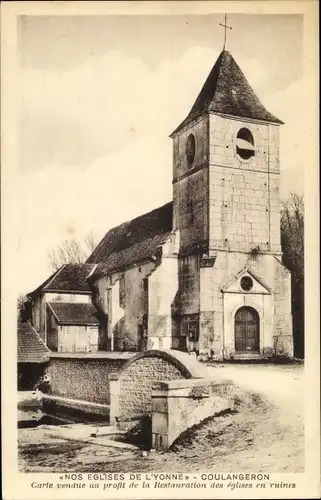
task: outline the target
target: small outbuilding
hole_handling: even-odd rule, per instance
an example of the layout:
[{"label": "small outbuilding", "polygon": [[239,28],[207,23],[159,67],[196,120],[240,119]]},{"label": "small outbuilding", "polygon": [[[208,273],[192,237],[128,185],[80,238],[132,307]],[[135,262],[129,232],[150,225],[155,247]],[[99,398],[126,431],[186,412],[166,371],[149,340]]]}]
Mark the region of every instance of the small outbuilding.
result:
[{"label": "small outbuilding", "polygon": [[33,390],[44,375],[45,369],[49,360],[50,351],[35,329],[32,326],[29,322],[24,322],[22,323],[18,323],[17,336],[18,334],[17,345],[18,377],[18,390]]}]

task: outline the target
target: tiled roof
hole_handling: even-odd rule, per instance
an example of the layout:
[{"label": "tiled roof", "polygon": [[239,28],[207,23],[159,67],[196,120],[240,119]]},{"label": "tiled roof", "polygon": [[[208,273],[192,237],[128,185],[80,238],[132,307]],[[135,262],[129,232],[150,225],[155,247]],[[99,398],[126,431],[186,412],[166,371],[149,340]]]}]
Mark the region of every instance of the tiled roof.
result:
[{"label": "tiled roof", "polygon": [[18,324],[18,329],[17,356],[18,362],[26,363],[39,363],[48,361],[49,359],[50,350],[47,347],[39,335],[29,322],[28,322]]},{"label": "tiled roof", "polygon": [[201,115],[208,112],[219,113],[260,120],[280,124],[284,123],[274,116],[265,109],[249,84],[243,73],[229,52],[224,50],[221,53],[211,71],[194,104],[190,112],[183,122],[177,127],[173,134],[178,132],[188,124]]},{"label": "tiled roof", "polygon": [[89,303],[72,303],[56,302],[52,302],[47,304],[49,305],[57,319],[60,324],[69,325],[98,325],[99,321],[96,314],[97,312],[93,305]]},{"label": "tiled roof", "polygon": [[62,292],[67,291],[90,292],[90,288],[87,282],[87,278],[94,268],[94,264],[65,264],[57,271],[46,280],[35,290],[28,295],[35,295],[40,292]]},{"label": "tiled roof", "polygon": [[99,263],[99,270],[106,272],[124,267],[155,255],[158,247],[164,243],[172,231],[172,202],[165,205],[139,217],[115,227],[108,231],[87,261],[87,263]]}]

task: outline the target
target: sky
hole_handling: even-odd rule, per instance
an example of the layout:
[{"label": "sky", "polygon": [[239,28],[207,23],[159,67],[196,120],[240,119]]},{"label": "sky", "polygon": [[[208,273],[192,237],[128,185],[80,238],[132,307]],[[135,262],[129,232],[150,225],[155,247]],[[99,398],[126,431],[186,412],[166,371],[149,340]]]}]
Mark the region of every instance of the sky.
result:
[{"label": "sky", "polygon": [[[26,293],[40,284],[51,272],[47,253],[65,239],[76,237],[82,240],[91,230],[99,241],[111,227],[172,200],[172,142],[169,135],[187,115],[222,48],[224,33],[219,24],[223,19],[223,14],[202,16],[24,16],[20,17],[18,28],[19,66],[18,169],[17,182],[20,217],[18,251],[19,293]],[[303,192],[304,141],[298,127],[304,113],[303,20],[302,15],[250,15],[230,14],[227,21],[232,28],[228,33],[227,47],[265,107],[284,122],[280,137],[281,197],[286,198],[290,191]]]}]

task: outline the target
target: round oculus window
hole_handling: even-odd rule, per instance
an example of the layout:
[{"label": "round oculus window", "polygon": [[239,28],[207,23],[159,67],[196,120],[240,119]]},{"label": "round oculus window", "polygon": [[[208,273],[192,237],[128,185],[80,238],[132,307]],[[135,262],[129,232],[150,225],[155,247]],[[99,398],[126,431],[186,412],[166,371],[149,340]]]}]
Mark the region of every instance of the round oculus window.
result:
[{"label": "round oculus window", "polygon": [[252,278],[248,276],[244,276],[243,278],[242,276],[240,283],[241,287],[244,291],[248,291],[252,289],[253,287],[253,282]]},{"label": "round oculus window", "polygon": [[188,137],[186,144],[186,155],[187,161],[189,165],[192,165],[193,161],[194,161],[196,146],[195,136],[192,134],[191,133]]}]

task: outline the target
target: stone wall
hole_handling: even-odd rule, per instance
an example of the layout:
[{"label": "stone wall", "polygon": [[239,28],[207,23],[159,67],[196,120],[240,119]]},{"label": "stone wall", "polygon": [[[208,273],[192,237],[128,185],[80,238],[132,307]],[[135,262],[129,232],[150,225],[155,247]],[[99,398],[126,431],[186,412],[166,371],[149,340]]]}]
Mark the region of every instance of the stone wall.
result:
[{"label": "stone wall", "polygon": [[[175,182],[190,173],[196,171],[204,166],[208,160],[209,150],[208,146],[209,140],[209,118],[205,117],[195,122],[181,133],[177,134],[173,137],[173,180]],[[186,156],[186,143],[188,136],[192,133],[194,134],[196,141],[195,157],[192,165],[188,164]]]},{"label": "stone wall", "polygon": [[291,273],[284,267],[279,259],[275,259],[276,263],[276,275],[275,277],[276,281],[274,303],[274,314],[275,318],[274,323],[275,327],[274,332],[274,337],[275,355],[282,355],[293,356],[293,344],[292,325],[291,302]]},{"label": "stone wall", "polygon": [[199,423],[208,417],[213,416],[225,410],[234,408],[234,397],[232,384],[228,382],[219,382],[209,379],[191,379],[187,380],[172,381],[155,384],[152,394],[152,447],[159,451],[169,448],[176,438],[178,438],[182,432]]},{"label": "stone wall", "polygon": [[[213,115],[196,121],[187,129],[174,137],[173,148],[173,217],[174,229],[181,229],[181,251],[192,244],[209,242],[210,248],[223,248],[237,250],[248,250],[258,245],[264,250],[280,252],[280,180],[279,157],[279,129],[278,125],[258,123]],[[250,130],[254,139],[255,155],[247,160],[242,158],[237,154],[236,141],[238,132],[242,127]],[[186,142],[191,133],[195,135],[196,143],[195,157],[192,165],[188,165],[186,157]]]},{"label": "stone wall", "polygon": [[[199,350],[206,353],[210,348],[219,359],[227,354],[222,351],[226,348],[231,352],[234,339],[234,316],[227,316],[243,305],[253,306],[258,312],[261,320],[260,328],[261,348],[262,354],[265,348],[272,349],[277,336],[279,342],[284,345],[284,353],[291,356],[292,350],[291,346],[292,340],[290,291],[290,273],[274,255],[268,254],[259,255],[254,259],[245,253],[217,251],[214,267],[201,268],[201,291],[200,316],[204,319],[200,323],[200,335]],[[222,289],[230,280],[246,266],[254,272],[258,277],[264,281],[271,291],[270,295],[263,295],[259,293],[239,293],[235,296],[228,294],[229,306],[224,308],[224,296]],[[226,340],[229,345],[225,346]]]},{"label": "stone wall", "polygon": [[[180,248],[183,250],[192,245],[204,241],[208,239],[208,170],[209,138],[208,134],[209,130],[209,119],[207,117],[193,123],[187,130],[173,137],[173,230],[180,229]],[[186,156],[186,142],[190,134],[193,134],[195,138],[195,156],[192,165],[188,164]]]},{"label": "stone wall", "polygon": [[[247,251],[259,245],[262,250],[280,251],[280,226],[276,217],[280,209],[275,190],[270,201],[267,189],[269,175],[265,173],[254,173],[250,171],[240,171],[232,169],[227,173],[225,167],[210,167],[210,183],[211,187],[210,204],[210,248],[222,248]],[[270,182],[274,186],[278,180],[270,178]],[[273,212],[273,223],[270,218]]]},{"label": "stone wall", "polygon": [[148,349],[172,349],[172,338],[177,336],[176,324],[173,320],[173,313],[175,309],[177,301],[178,285],[178,259],[177,255],[179,243],[179,234],[173,234],[165,245],[163,245],[163,251],[161,263],[148,277]]},{"label": "stone wall", "polygon": [[83,400],[91,402],[106,404],[110,404],[109,379],[109,375],[119,371],[133,354],[123,353],[107,353],[103,355],[96,354],[91,357],[88,355],[82,355],[52,354],[47,369],[50,379],[51,390],[53,395],[73,399]]},{"label": "stone wall", "polygon": [[[279,125],[256,122],[249,120],[210,114],[209,117],[200,117],[173,138],[173,227],[180,230],[179,285],[178,304],[180,336],[174,337],[172,346],[179,349],[191,349],[221,358],[233,352],[234,336],[234,318],[229,317],[239,302],[256,308],[260,316],[260,352],[270,351],[278,342],[282,351],[290,355],[292,340],[290,298],[290,274],[276,259],[281,255],[280,236],[280,177],[279,154]],[[222,286],[245,266],[251,266],[260,278],[268,283],[272,293],[267,295],[245,294],[223,297]],[[253,137],[254,155],[247,159],[242,157],[237,147],[237,134],[242,127],[248,129]],[[190,166],[187,161],[186,144],[191,132],[196,140],[195,158]],[[216,260],[213,266],[201,266],[205,255]],[[251,251],[256,249],[260,252],[257,258],[252,258]],[[194,323],[198,323],[197,341],[192,340],[196,328]],[[224,303],[229,320],[224,315]]]},{"label": "stone wall", "polygon": [[152,388],[155,383],[160,381],[196,378],[202,378],[207,370],[189,354],[172,350],[152,350],[141,353],[130,359],[118,374],[112,377],[110,389],[112,395],[111,402],[111,421],[117,420],[121,422],[140,417],[150,413],[152,409]]},{"label": "stone wall", "polygon": [[107,349],[112,349],[122,351],[130,350],[134,351],[138,349],[139,341],[139,333],[143,323],[144,307],[144,291],[143,287],[144,281],[152,272],[156,267],[155,262],[148,262],[137,266],[133,266],[121,272],[114,272],[106,278],[102,278],[94,284],[97,296],[94,300],[98,303],[101,310],[108,318],[107,332],[105,334],[107,337]]},{"label": "stone wall", "polygon": [[[211,115],[210,119],[209,190],[209,231],[210,249],[222,248],[247,251],[259,245],[261,250],[280,252],[280,196],[279,187],[280,183],[278,145],[278,127],[273,125],[250,123]],[[236,153],[236,137],[238,130],[243,127],[249,129],[254,137],[255,155],[248,160],[241,159]]]},{"label": "stone wall", "polygon": [[[238,252],[216,251],[213,266],[200,266],[200,257],[196,255],[183,256],[179,261],[180,274],[179,278],[180,288],[181,314],[180,321],[180,341],[172,347],[203,352],[221,359],[233,353],[234,345],[234,314],[238,307],[246,305],[254,307],[260,315],[260,350],[261,354],[272,351],[277,341],[284,354],[292,356],[292,339],[290,289],[290,273],[274,255],[266,253],[260,254],[254,258],[244,252]],[[254,272],[264,281],[272,292],[267,296],[254,288],[252,293],[243,293],[239,291],[233,295],[229,293],[225,298],[222,289],[226,284],[230,280],[246,266]],[[197,333],[199,340],[195,342],[189,340],[189,326],[196,322],[199,324]]]},{"label": "stone wall", "polygon": [[[279,126],[266,123],[260,123],[248,120],[243,120],[237,117],[227,117],[211,114],[209,128],[209,141],[210,145],[209,158],[210,164],[215,164],[230,167],[236,167],[242,170],[246,170],[251,169],[255,172],[262,172],[267,171],[279,173]],[[239,157],[236,152],[236,137],[239,130],[243,127],[250,130],[254,139],[255,155],[249,159],[245,160]]]},{"label": "stone wall", "polygon": [[[190,328],[192,325],[199,322],[200,300],[200,253],[195,253],[197,254],[184,255],[179,258],[179,296],[178,294],[179,307],[178,311],[179,315],[179,329],[178,327],[179,336],[173,339],[173,348],[182,349],[191,349],[192,351],[195,342],[189,343]],[[197,329],[196,336],[198,331],[198,325]]]},{"label": "stone wall", "polygon": [[179,234],[172,233],[158,250],[154,260],[136,265],[102,278],[94,284],[95,294],[94,303],[106,317],[107,329],[106,327],[107,349],[118,351],[138,351],[142,349],[142,336],[148,336],[149,343],[148,348],[171,348],[172,326],[172,311],[177,300],[178,282],[178,260],[177,255],[179,247]]},{"label": "stone wall", "polygon": [[197,253],[193,255],[182,256],[179,260],[179,279],[180,301],[180,310],[181,314],[193,314],[199,312],[200,298],[199,291],[200,293],[200,257]]},{"label": "stone wall", "polygon": [[135,415],[146,414],[151,412],[151,400],[152,386],[156,381],[167,380],[175,380],[183,377],[181,371],[164,359],[153,357],[139,359],[128,367],[121,376],[120,381],[119,418],[126,418]]},{"label": "stone wall", "polygon": [[180,242],[181,250],[183,251],[192,245],[196,245],[206,240],[208,236],[207,232],[208,208],[208,168],[192,172],[187,176],[175,183],[173,200],[174,204],[173,208],[174,214],[174,219],[180,231]]}]

